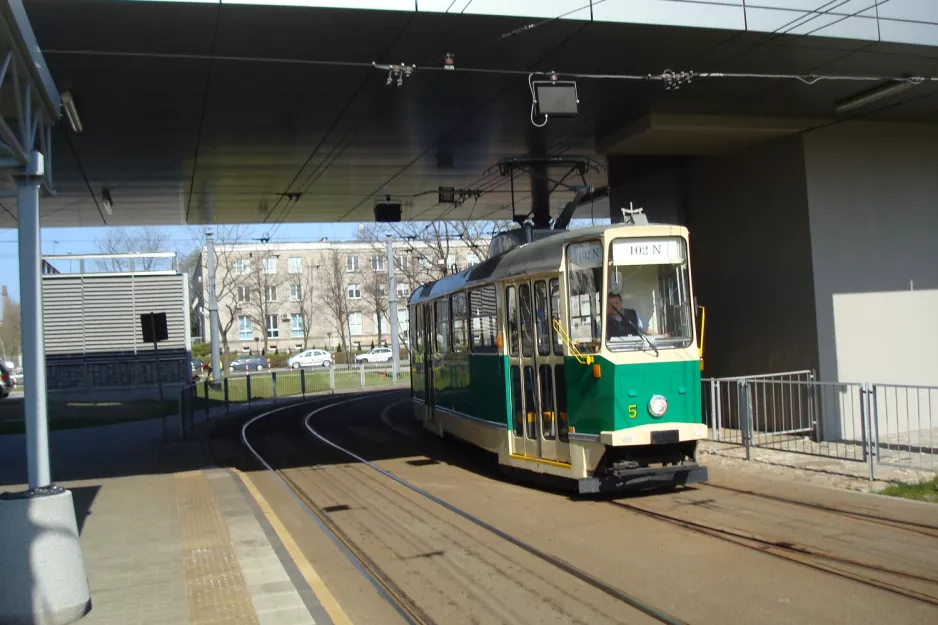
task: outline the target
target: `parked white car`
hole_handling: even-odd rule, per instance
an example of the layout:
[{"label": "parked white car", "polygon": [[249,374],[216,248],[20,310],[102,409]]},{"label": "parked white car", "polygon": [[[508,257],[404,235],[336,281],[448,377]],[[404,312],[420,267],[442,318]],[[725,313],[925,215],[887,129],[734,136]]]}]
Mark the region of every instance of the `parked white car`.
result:
[{"label": "parked white car", "polygon": [[304,367],[330,367],[333,363],[331,355],[327,352],[323,350],[312,349],[295,355],[288,359],[287,363],[290,368],[297,369]]},{"label": "parked white car", "polygon": [[360,363],[365,362],[371,363],[386,362],[390,362],[392,359],[392,351],[390,348],[382,347],[377,347],[364,354],[356,356],[356,362]]}]

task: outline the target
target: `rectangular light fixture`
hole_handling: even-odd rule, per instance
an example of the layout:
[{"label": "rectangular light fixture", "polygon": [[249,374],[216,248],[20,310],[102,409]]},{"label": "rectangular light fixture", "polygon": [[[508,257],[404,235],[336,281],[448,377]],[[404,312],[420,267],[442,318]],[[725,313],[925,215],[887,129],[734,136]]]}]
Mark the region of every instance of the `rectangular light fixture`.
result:
[{"label": "rectangular light fixture", "polygon": [[904,81],[894,80],[890,82],[860,93],[835,103],[834,112],[841,114],[859,108],[868,104],[885,98],[903,91],[913,86],[918,83],[908,81]]},{"label": "rectangular light fixture", "polygon": [[402,217],[402,206],[400,202],[388,200],[376,203],[374,209],[375,221],[381,223],[400,222]]},{"label": "rectangular light fixture", "polygon": [[66,91],[61,94],[62,104],[66,117],[73,132],[78,133],[82,131],[83,127],[74,102],[74,99],[70,91]]},{"label": "rectangular light fixture", "polygon": [[537,117],[551,116],[556,117],[572,117],[578,114],[578,95],[575,81],[534,81],[532,85],[535,92],[535,101],[536,109],[535,113]]}]

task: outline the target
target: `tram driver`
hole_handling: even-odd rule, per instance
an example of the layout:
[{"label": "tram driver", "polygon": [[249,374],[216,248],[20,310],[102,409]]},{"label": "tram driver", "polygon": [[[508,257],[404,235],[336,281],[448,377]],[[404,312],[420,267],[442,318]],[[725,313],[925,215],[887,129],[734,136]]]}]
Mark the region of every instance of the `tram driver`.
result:
[{"label": "tram driver", "polygon": [[641,317],[637,310],[624,307],[620,293],[610,292],[607,297],[607,337],[640,336],[637,330],[646,335],[658,335],[655,331],[651,330],[648,323]]}]

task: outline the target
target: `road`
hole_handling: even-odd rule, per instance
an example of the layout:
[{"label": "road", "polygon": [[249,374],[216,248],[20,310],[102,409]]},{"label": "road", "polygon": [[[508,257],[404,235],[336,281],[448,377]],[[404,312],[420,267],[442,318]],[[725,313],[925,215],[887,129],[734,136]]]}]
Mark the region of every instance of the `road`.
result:
[{"label": "road", "polygon": [[[936,623],[938,618],[938,517],[927,505],[712,471],[710,483],[656,495],[583,499],[507,481],[498,474],[494,458],[452,439],[441,440],[421,431],[411,419],[405,392],[396,392],[325,408],[309,417],[309,426],[324,437],[467,513],[658,611],[686,623]],[[410,622],[463,623],[632,623],[655,622],[648,615],[417,494],[316,438],[304,425],[306,415],[340,398],[281,411],[250,426],[249,439],[327,526],[337,528],[346,543],[423,619]],[[222,430],[216,442],[221,461],[233,461],[252,472],[251,477],[355,623],[403,621],[300,508],[274,476],[245,458]]]}]

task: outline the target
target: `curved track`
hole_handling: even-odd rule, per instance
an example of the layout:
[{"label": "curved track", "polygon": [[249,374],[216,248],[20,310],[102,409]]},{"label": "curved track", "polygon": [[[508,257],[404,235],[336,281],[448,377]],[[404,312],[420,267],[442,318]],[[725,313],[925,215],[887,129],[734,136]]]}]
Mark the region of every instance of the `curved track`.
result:
[{"label": "curved track", "polygon": [[392,606],[407,623],[453,623],[746,622],[934,622],[938,617],[938,546],[927,508],[897,515],[881,498],[816,490],[808,498],[804,492],[733,479],[645,497],[571,498],[548,489],[515,484],[501,477],[491,456],[451,438],[442,441],[418,427],[399,392],[310,401],[282,420],[276,410],[249,421],[242,430],[245,444]]},{"label": "curved track", "polygon": [[[305,427],[317,440],[364,467],[384,481],[380,485],[362,482],[361,475],[347,475],[351,480],[334,478],[339,488],[357,487],[371,490],[374,498],[388,497],[390,481],[440,508],[436,518],[453,527],[452,520],[446,518],[447,514],[454,515],[496,537],[499,541],[484,540],[486,555],[478,554],[480,560],[498,560],[500,556],[515,560],[508,551],[513,547],[524,552],[553,569],[549,577],[568,576],[571,580],[549,580],[547,584],[556,590],[573,585],[573,579],[658,622],[674,625],[686,623],[661,609],[598,578],[510,534],[455,506],[364,458],[320,432],[310,422],[313,417],[351,403],[375,398],[377,393],[328,402],[310,412],[303,421]],[[393,573],[389,571],[371,554],[367,540],[357,540],[330,516],[330,506],[325,506],[310,494],[308,487],[288,471],[276,470],[251,442],[248,430],[257,422],[273,415],[275,411],[249,419],[242,428],[242,441],[257,461],[274,474],[322,531],[326,532],[330,538],[407,623],[426,624],[451,621],[442,615],[438,617],[409,594]],[[515,617],[527,612],[530,598],[525,596],[524,602],[517,605],[509,603],[492,610],[503,622],[518,622]],[[552,611],[565,622],[590,622],[563,604],[555,604]],[[602,620],[622,622],[636,622],[636,615],[615,614],[615,610],[606,610]],[[543,568],[516,561],[532,571],[532,587],[546,582]],[[508,583],[519,581],[519,576],[484,565],[480,569],[502,574]],[[581,612],[593,611],[593,597],[581,596],[575,599],[583,604]],[[399,502],[398,513],[410,514],[414,512],[405,508],[413,502]],[[453,544],[466,551],[465,536]],[[437,549],[429,553],[430,557],[443,555],[446,550]],[[550,602],[551,596],[540,597],[541,602]],[[317,480],[324,478],[320,470]],[[567,600],[575,598],[568,593]],[[378,519],[386,523],[390,519]]]}]

